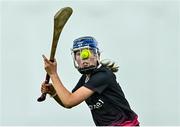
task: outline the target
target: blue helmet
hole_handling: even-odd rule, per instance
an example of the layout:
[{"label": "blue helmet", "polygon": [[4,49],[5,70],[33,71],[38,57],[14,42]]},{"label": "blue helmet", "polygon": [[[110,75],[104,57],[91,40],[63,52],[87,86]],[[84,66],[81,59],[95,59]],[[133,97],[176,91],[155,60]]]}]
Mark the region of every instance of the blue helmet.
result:
[{"label": "blue helmet", "polygon": [[80,49],[86,47],[99,50],[98,45],[97,47],[98,42],[95,40],[96,39],[90,36],[85,36],[83,37],[78,38],[73,41],[73,49],[71,50],[75,51]]},{"label": "blue helmet", "polygon": [[[86,48],[87,48],[93,51],[95,56],[100,55],[99,49],[97,45],[99,43],[95,40],[96,39],[90,36],[85,36],[83,37],[78,38],[73,41],[73,46],[72,51],[74,63],[75,68],[82,74],[88,74],[92,72],[94,72],[92,71],[98,67],[94,65],[92,65],[88,67],[80,68],[76,62],[75,57],[74,58],[76,51]],[[97,60],[97,65],[99,65],[99,60]]]}]

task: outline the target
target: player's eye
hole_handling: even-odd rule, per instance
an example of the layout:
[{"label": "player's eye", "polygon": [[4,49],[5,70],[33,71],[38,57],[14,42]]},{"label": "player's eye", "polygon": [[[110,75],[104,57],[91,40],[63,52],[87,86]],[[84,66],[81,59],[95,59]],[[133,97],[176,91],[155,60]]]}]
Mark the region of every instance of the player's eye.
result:
[{"label": "player's eye", "polygon": [[78,51],[76,52],[75,53],[76,56],[80,56],[80,51]]},{"label": "player's eye", "polygon": [[91,53],[95,54],[93,55],[97,54],[97,50],[95,49],[90,49]]}]

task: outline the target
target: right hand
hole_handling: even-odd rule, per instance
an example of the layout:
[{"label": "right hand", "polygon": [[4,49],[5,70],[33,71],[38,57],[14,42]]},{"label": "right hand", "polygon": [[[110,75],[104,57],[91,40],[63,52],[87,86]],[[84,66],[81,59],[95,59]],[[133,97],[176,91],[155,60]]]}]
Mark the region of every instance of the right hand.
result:
[{"label": "right hand", "polygon": [[55,58],[53,62],[49,60],[44,56],[46,55],[42,55],[42,56],[44,60],[44,67],[46,71],[49,75],[49,76],[55,74],[57,74],[57,63]]},{"label": "right hand", "polygon": [[52,84],[51,83],[47,84],[46,85],[44,81],[41,86],[41,93],[46,93],[51,95],[51,96],[55,94],[56,92]]}]

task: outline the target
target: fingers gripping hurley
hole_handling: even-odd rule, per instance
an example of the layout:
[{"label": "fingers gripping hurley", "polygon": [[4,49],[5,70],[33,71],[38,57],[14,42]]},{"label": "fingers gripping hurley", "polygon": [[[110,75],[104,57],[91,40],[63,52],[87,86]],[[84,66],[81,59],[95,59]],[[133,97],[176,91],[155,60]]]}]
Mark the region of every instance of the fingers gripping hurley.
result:
[{"label": "fingers gripping hurley", "polygon": [[[72,8],[68,7],[64,7],[66,8],[62,8],[55,14],[54,19],[54,28],[53,37],[50,56],[50,61],[54,61],[54,58],[58,42],[61,32],[64,26],[68,20],[71,15],[73,11]],[[39,102],[44,101],[46,98],[46,93],[44,93],[36,100]],[[50,79],[50,77],[47,73],[46,76],[45,83],[48,84]]]}]

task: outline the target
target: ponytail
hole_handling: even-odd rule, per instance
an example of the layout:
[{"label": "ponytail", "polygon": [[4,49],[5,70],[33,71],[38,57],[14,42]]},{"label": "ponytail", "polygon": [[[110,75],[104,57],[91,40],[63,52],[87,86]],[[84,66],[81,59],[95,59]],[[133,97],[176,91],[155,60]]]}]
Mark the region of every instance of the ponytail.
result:
[{"label": "ponytail", "polygon": [[101,63],[103,67],[104,66],[110,70],[115,73],[116,72],[119,70],[119,66],[114,62],[108,59],[103,59],[105,60],[101,60],[100,63],[100,65]]}]

